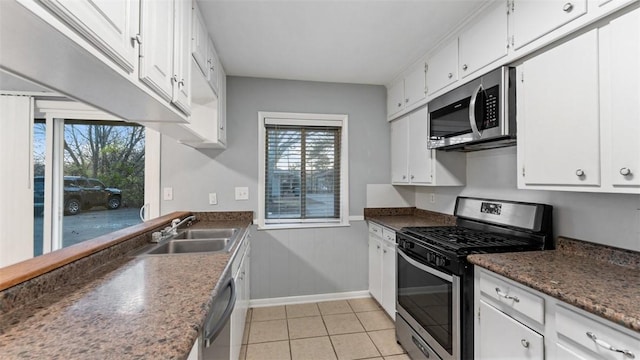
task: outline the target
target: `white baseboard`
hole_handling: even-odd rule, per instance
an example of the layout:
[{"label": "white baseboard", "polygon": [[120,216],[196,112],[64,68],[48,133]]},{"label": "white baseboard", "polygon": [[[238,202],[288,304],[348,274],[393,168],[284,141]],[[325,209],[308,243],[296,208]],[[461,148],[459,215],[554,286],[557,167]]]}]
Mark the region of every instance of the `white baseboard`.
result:
[{"label": "white baseboard", "polygon": [[320,302],[325,301],[341,300],[357,298],[363,298],[370,297],[369,290],[363,290],[361,291],[357,291],[337,293],[320,294],[300,296],[285,297],[261,299],[254,299],[250,300],[250,307],[261,307],[296,304]]}]

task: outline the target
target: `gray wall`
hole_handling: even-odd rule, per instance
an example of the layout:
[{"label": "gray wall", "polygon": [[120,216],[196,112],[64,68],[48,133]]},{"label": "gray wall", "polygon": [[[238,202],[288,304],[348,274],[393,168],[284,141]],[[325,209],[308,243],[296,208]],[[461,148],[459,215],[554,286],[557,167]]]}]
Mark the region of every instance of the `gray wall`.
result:
[{"label": "gray wall", "polygon": [[[640,195],[569,192],[553,191],[517,190],[516,147],[505,148],[469,153],[467,157],[467,183],[465,188],[416,188],[416,207],[452,214],[456,196],[461,195],[546,203],[554,206],[554,230],[556,236],[560,235],[632,250],[640,251]],[[436,193],[436,203],[430,203],[430,193]]]},{"label": "gray wall", "polygon": [[[161,187],[173,186],[174,200],[161,202],[161,214],[179,210],[210,211],[247,210],[257,211],[258,171],[258,111],[270,111],[349,114],[349,186],[350,216],[362,216],[365,205],[366,183],[388,183],[390,175],[389,126],[386,120],[386,89],[382,86],[324,83],[237,77],[227,77],[227,110],[228,148],[224,150],[194,150],[163,136],[161,156]],[[364,290],[368,288],[367,265],[367,234],[365,221],[351,221],[351,227],[320,229],[253,231],[252,248],[252,299]],[[234,189],[237,185],[249,187],[249,201],[234,201]],[[208,205],[209,192],[217,192],[218,205]]]}]

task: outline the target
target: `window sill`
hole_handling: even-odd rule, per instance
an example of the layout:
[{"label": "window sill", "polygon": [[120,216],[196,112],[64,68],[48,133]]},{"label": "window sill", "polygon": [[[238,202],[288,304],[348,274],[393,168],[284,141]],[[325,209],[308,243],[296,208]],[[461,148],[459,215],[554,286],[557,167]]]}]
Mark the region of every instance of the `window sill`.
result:
[{"label": "window sill", "polygon": [[348,220],[347,222],[325,223],[299,223],[277,224],[260,224],[258,221],[257,231],[267,230],[276,230],[297,229],[320,228],[328,228],[347,227],[351,226]]}]

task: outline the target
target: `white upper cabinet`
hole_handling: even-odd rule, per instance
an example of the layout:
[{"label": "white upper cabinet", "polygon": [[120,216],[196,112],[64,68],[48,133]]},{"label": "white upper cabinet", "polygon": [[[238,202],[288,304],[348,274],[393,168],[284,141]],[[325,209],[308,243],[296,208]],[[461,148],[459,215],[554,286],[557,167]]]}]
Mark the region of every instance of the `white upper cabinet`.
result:
[{"label": "white upper cabinet", "polygon": [[132,73],[138,64],[138,52],[132,39],[137,35],[139,23],[139,0],[104,0],[82,1],[47,0],[40,1],[59,16],[68,24],[80,33],[95,46],[102,51],[128,73]]},{"label": "white upper cabinet", "polygon": [[518,70],[518,144],[523,154],[520,177],[526,185],[587,185],[596,186],[600,184],[600,142],[598,78],[599,72],[597,30],[593,30],[526,61]]},{"label": "white upper cabinet", "polygon": [[176,30],[174,33],[174,70],[176,82],[174,81],[172,101],[176,106],[186,114],[190,114],[191,100],[191,91],[192,87],[191,80],[191,27],[192,11],[191,2],[187,0],[175,0],[175,17],[174,21]]},{"label": "white upper cabinet", "polygon": [[161,2],[150,0],[141,0],[141,16],[140,79],[150,87],[163,98],[174,103],[181,110],[186,114],[190,114],[190,63],[190,43],[191,22],[190,2],[186,0],[176,0],[169,2]]},{"label": "white upper cabinet", "polygon": [[426,98],[426,63],[420,63],[410,70],[405,76],[388,88],[387,95],[387,114],[390,121],[394,117],[421,105]]},{"label": "white upper cabinet", "polygon": [[466,158],[464,153],[455,152],[449,153],[427,149],[428,130],[427,119],[427,108],[424,106],[395,120],[390,123],[391,163],[391,181],[393,185],[439,186],[456,186],[463,185],[466,178]]},{"label": "white upper cabinet", "polygon": [[629,193],[640,194],[640,9],[637,8],[524,62],[518,69],[518,188],[572,191]]},{"label": "white upper cabinet", "polygon": [[458,40],[457,38],[450,42],[429,58],[427,62],[427,67],[426,82],[427,94],[430,95],[453,83],[458,80]]},{"label": "white upper cabinet", "polygon": [[409,145],[408,141],[409,133],[409,121],[405,118],[401,118],[390,122],[391,170],[391,182],[394,184],[409,184],[408,169],[408,157]]},{"label": "white upper cabinet", "polygon": [[609,71],[608,76],[604,73],[601,79],[602,122],[611,126],[610,142],[604,144],[610,148],[603,149],[603,155],[611,158],[611,165],[606,167],[606,177],[611,179],[611,183],[615,187],[640,186],[640,10],[636,9],[632,12],[614,20],[600,31],[603,71]]},{"label": "white upper cabinet", "polygon": [[512,44],[516,50],[582,15],[586,14],[587,10],[587,0],[512,0],[511,5],[511,22],[512,26],[511,37]]},{"label": "white upper cabinet", "polygon": [[208,80],[210,85],[217,95],[219,90],[218,88],[219,83],[220,71],[219,60],[215,48],[211,39],[209,39],[207,49],[207,59],[208,75],[209,73]]},{"label": "white upper cabinet", "polygon": [[140,51],[140,71],[139,75],[141,80],[167,101],[171,101],[173,93],[174,71],[173,61],[174,49],[174,16],[175,10],[173,6],[168,6],[168,2],[162,2],[150,0],[141,0],[141,25],[140,34],[141,38]]},{"label": "white upper cabinet", "polygon": [[207,80],[209,76],[209,67],[207,63],[208,55],[207,53],[209,44],[209,38],[206,25],[199,9],[194,0],[192,7],[192,52],[194,60]]},{"label": "white upper cabinet", "polygon": [[459,72],[462,77],[466,77],[483,67],[507,55],[508,21],[507,7],[504,1],[498,1],[489,8],[479,17],[463,30],[459,37]]}]

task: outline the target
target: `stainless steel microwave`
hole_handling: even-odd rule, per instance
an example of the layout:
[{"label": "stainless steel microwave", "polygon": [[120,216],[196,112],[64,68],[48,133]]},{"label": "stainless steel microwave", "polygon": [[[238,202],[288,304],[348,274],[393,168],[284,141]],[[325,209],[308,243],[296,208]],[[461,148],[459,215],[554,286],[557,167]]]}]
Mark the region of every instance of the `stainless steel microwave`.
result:
[{"label": "stainless steel microwave", "polygon": [[429,119],[429,134],[428,149],[472,151],[514,145],[516,140],[516,110],[515,67],[501,67],[480,77],[433,100],[428,103]]}]

